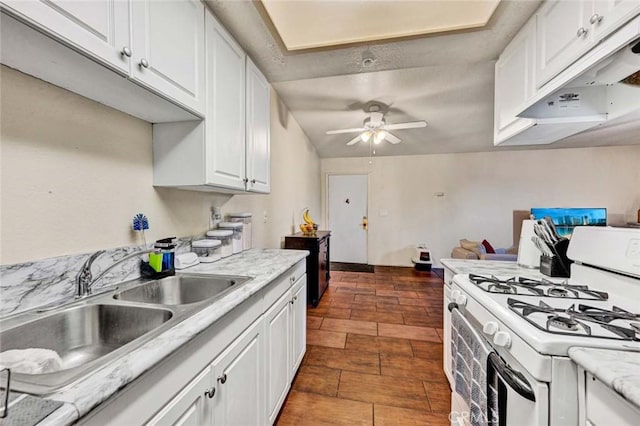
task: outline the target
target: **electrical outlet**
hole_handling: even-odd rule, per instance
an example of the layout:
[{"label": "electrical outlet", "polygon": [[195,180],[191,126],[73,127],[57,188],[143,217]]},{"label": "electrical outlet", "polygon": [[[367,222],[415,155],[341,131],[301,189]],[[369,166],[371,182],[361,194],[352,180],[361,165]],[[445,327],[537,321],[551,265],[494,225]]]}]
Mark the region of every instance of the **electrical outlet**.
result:
[{"label": "electrical outlet", "polygon": [[626,255],[626,256],[632,260],[636,260],[636,261],[640,260],[640,239],[632,239],[629,243],[627,248]]}]

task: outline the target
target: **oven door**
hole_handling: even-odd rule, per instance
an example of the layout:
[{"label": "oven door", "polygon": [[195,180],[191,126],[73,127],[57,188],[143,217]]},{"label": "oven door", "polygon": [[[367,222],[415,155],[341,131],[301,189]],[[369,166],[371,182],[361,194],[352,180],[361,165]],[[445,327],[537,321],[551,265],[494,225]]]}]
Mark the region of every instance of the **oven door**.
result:
[{"label": "oven door", "polygon": [[[468,404],[452,385],[452,411],[450,415],[451,424],[456,426],[461,425],[518,426],[547,426],[549,409],[548,394],[548,387],[546,383],[538,381],[525,370],[523,366],[505,352],[503,358],[491,344],[484,338],[471,314],[467,311],[460,311],[465,325],[474,331],[474,335],[491,346],[491,350],[487,358],[487,394],[488,398],[487,419],[472,419]],[[449,310],[458,309],[456,302],[449,305]]]},{"label": "oven door", "polygon": [[[496,394],[496,410],[489,410],[489,425],[496,426],[524,425],[539,426],[548,426],[548,388],[546,383],[536,381],[533,377],[529,377],[520,367],[515,367],[509,364],[494,351],[488,357],[487,365],[488,382],[493,384]],[[497,412],[498,419],[493,418],[491,414]]]}]

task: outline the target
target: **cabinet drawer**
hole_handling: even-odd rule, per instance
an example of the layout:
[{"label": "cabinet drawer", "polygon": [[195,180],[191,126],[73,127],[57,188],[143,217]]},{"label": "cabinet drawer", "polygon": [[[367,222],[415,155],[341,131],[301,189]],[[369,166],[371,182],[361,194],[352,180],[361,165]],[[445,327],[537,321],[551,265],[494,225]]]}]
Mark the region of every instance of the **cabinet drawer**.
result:
[{"label": "cabinet drawer", "polygon": [[264,296],[264,311],[268,310],[270,306],[272,306],[299,278],[305,274],[306,266],[304,261],[300,261],[271,283]]}]

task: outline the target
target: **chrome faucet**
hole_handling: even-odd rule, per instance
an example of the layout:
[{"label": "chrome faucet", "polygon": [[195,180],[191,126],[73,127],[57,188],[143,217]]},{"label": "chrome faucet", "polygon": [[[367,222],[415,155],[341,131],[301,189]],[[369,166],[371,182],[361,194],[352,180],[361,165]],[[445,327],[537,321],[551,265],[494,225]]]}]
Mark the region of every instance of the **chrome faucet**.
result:
[{"label": "chrome faucet", "polygon": [[91,271],[91,267],[96,258],[105,252],[105,250],[99,250],[89,256],[83,264],[76,277],[76,291],[75,298],[82,298],[91,295],[91,289],[94,284],[105,276],[106,273],[121,263],[134,257],[140,255],[153,252],[158,249],[153,248],[151,249],[147,249],[131,253],[120,259],[108,267],[99,275],[94,280]]}]

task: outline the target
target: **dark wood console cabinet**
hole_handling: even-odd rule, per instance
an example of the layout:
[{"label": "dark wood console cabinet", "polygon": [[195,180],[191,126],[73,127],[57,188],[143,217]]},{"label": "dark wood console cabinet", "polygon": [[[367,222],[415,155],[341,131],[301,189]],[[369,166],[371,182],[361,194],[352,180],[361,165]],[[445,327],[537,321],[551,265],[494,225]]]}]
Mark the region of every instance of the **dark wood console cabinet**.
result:
[{"label": "dark wood console cabinet", "polygon": [[285,237],[285,249],[298,249],[307,250],[311,253],[306,260],[307,282],[307,302],[314,307],[316,307],[325,290],[329,286],[330,274],[330,231],[317,231],[317,235],[313,236],[308,236],[298,233]]}]

